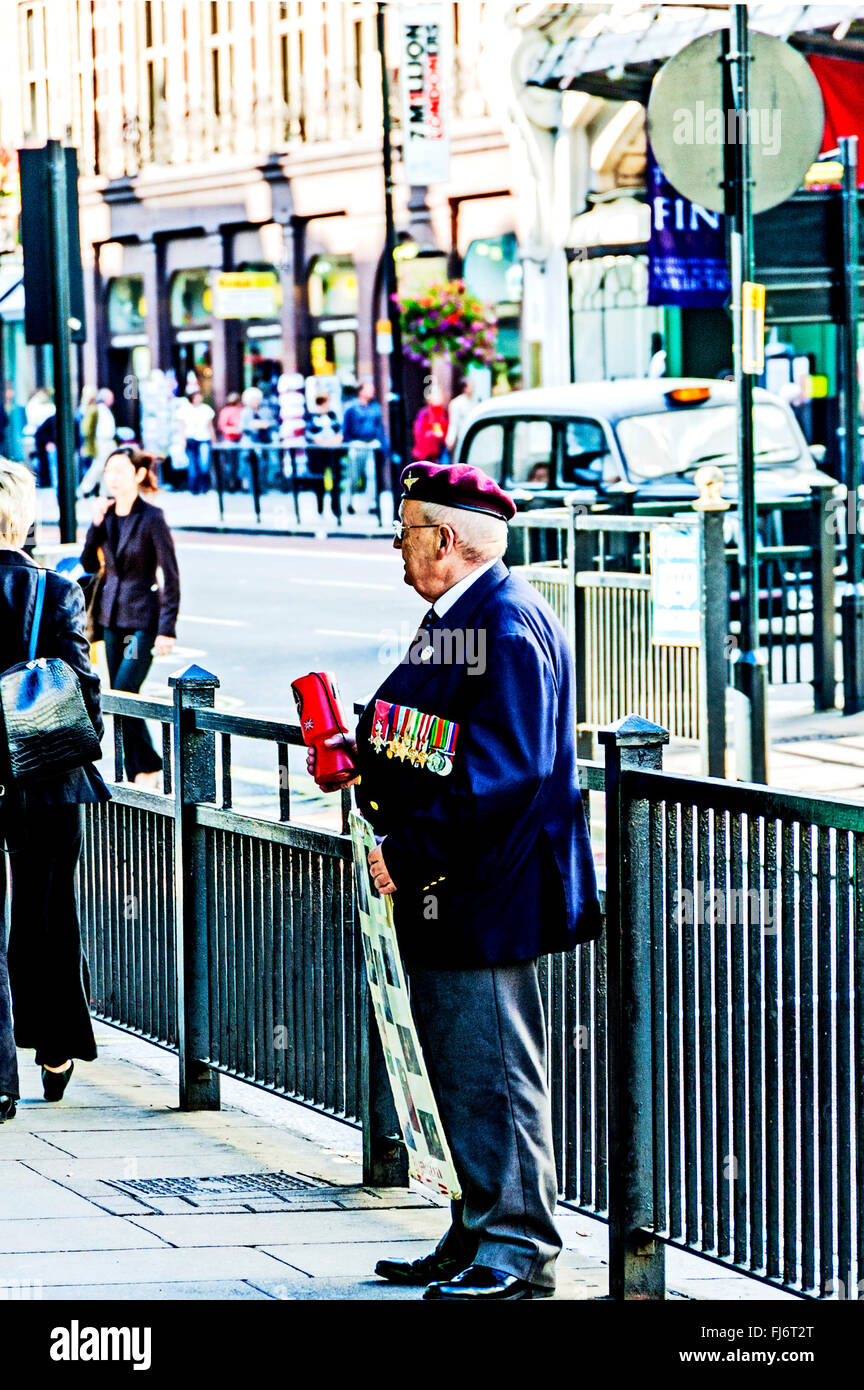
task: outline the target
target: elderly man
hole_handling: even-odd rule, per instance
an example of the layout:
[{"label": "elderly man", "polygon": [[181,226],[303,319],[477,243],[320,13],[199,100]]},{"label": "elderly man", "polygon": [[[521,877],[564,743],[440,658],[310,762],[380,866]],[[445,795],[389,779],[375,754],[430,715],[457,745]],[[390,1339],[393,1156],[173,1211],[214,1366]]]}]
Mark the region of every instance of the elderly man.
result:
[{"label": "elderly man", "polygon": [[362,715],[357,728],[358,803],[381,838],[369,861],[378,892],[390,894],[420,1039],[462,1190],[446,1234],[432,1255],[413,1261],[381,1260],[375,1272],[396,1283],[426,1285],[426,1299],[487,1301],[551,1296],[560,1241],[553,1221],[557,1190],[546,1074],[546,1028],[535,964],[540,954],[568,950],[600,933],[600,917],[590,845],[576,774],[571,660],[563,631],[545,602],[501,563],[514,502],[481,470],[418,462],[403,471],[404,500],[397,535],[408,583],[432,605],[402,664],[386,679]]}]

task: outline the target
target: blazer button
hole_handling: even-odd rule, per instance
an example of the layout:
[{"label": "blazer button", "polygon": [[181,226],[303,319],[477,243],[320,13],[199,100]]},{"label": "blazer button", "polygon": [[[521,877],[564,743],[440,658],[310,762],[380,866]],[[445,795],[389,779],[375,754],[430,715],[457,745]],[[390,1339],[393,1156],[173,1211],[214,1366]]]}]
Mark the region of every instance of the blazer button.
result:
[{"label": "blazer button", "polygon": [[378,811],[379,807],[378,803],[370,800],[369,804],[371,809],[374,811]]}]

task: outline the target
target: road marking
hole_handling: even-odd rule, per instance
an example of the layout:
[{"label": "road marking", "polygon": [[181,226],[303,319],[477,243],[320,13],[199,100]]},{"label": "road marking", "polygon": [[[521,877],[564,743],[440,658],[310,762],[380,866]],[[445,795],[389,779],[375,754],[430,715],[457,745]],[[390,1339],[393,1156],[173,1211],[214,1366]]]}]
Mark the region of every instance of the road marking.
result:
[{"label": "road marking", "polygon": [[364,640],[371,639],[371,640],[379,641],[393,634],[387,630],[380,630],[376,632],[368,632],[355,630],[323,629],[315,629],[316,635],[321,635],[362,639]]},{"label": "road marking", "polygon": [[248,627],[248,623],[238,620],[181,614],[178,619],[179,623],[187,622],[237,628]]},{"label": "road marking", "polygon": [[396,566],[399,562],[396,554],[379,554],[364,552],[348,552],[297,550],[280,547],[258,546],[227,543],[219,545],[206,543],[200,544],[180,540],[175,533],[175,547],[180,548],[215,553],[235,552],[244,554],[280,556],[284,558],[311,559],[322,559],[332,563],[336,561],[345,560],[384,563]]},{"label": "road marking", "polygon": [[380,584],[358,581],[345,581],[326,579],[312,579],[303,577],[289,581],[295,585],[305,585],[309,586],[371,590],[390,593],[394,592],[392,584]]}]

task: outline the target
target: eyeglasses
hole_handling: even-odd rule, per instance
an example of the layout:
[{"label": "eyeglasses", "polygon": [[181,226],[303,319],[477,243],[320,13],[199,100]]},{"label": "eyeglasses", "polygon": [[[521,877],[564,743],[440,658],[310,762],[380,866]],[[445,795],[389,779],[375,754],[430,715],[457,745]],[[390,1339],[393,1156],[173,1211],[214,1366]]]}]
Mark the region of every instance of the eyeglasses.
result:
[{"label": "eyeglasses", "polygon": [[392,523],[395,538],[397,542],[401,543],[405,531],[412,529],[437,529],[441,523],[431,523],[411,525],[404,524],[401,520],[396,520]]}]

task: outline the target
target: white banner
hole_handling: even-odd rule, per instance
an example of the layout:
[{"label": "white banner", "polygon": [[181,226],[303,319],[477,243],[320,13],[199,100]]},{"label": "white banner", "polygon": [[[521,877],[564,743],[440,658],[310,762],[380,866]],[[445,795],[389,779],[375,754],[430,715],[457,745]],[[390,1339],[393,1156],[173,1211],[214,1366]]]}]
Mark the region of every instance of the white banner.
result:
[{"label": "white banner", "polygon": [[403,143],[403,159],[408,185],[424,185],[447,181],[449,174],[449,137],[445,82],[445,52],[442,19],[443,6],[438,3],[407,4],[400,9],[401,36],[401,72]]}]

